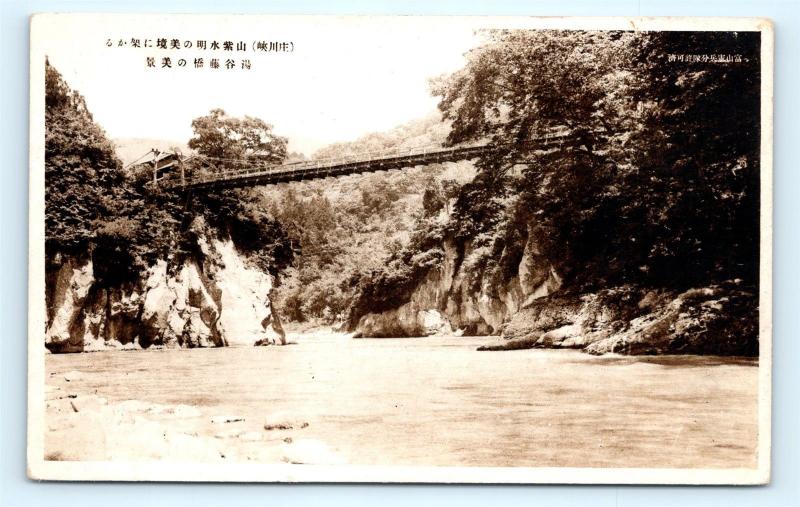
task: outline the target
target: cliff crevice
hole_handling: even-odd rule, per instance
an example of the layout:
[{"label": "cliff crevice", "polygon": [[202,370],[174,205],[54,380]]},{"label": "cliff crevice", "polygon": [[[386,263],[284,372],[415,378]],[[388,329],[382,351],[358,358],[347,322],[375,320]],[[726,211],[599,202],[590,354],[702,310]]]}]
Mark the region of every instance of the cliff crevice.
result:
[{"label": "cliff crevice", "polygon": [[61,256],[48,275],[48,314],[45,343],[50,352],[75,352],[121,348],[245,346],[249,345],[282,342],[284,334],[274,313],[270,299],[272,280],[270,275],[251,265],[230,240],[215,238],[207,227],[197,238],[200,254],[178,261],[169,258],[157,260],[136,279],[109,286],[99,283],[95,276],[91,256],[73,258]]}]

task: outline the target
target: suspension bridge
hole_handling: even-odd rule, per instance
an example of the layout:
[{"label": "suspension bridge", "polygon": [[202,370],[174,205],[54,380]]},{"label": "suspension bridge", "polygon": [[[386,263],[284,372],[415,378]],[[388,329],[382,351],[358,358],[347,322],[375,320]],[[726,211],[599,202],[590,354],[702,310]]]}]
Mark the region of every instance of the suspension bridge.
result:
[{"label": "suspension bridge", "polygon": [[[152,162],[154,184],[164,188],[179,190],[208,190],[214,188],[230,188],[277,184],[287,182],[320,179],[360,173],[384,171],[438,163],[475,159],[497,149],[495,145],[483,142],[450,147],[428,146],[385,151],[363,152],[355,155],[272,165],[257,164],[246,159],[233,161],[199,156],[184,158],[178,155],[160,157],[156,154]],[[525,144],[532,150],[548,150],[560,147],[564,144],[573,141],[575,136],[567,132],[558,132],[537,137]],[[187,174],[185,167],[194,158],[207,159],[201,162],[213,166],[215,161],[220,169],[205,173]]]}]

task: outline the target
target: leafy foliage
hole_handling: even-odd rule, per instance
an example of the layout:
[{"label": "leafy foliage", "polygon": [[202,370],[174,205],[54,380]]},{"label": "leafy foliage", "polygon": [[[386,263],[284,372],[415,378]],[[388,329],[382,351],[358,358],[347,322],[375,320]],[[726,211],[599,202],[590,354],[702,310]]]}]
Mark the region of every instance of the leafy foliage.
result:
[{"label": "leafy foliage", "polygon": [[[448,140],[453,143],[491,138],[498,152],[480,161],[482,176],[459,197],[456,206],[456,233],[469,237],[493,229],[502,234],[497,222],[503,204],[491,205],[510,191],[520,196],[507,220],[529,222],[544,253],[561,269],[568,284],[577,288],[629,282],[658,285],[686,285],[729,278],[757,279],[759,164],[759,55],[758,33],[736,33],[505,31],[487,32],[488,42],[471,53],[466,68],[435,83],[434,92],[441,96],[440,110],[454,124]],[[668,54],[696,54],[700,48],[704,54],[742,54],[743,62],[729,64],[668,62]],[[545,132],[572,132],[576,139],[557,150],[535,150],[532,142]],[[524,164],[519,178],[503,179],[519,164]]]},{"label": "leafy foliage", "polygon": [[[428,266],[408,254],[412,250],[425,257],[442,245],[421,238],[445,238],[456,246],[460,268],[474,291],[492,293],[516,275],[525,247],[531,236],[540,253],[562,276],[566,291],[582,292],[629,284],[681,289],[740,277],[748,284],[757,284],[759,216],[759,42],[757,33],[604,32],[501,30],[485,32],[486,43],[469,53],[465,68],[431,82],[445,121],[451,125],[447,143],[489,141],[496,149],[478,161],[476,178],[457,189],[445,224],[419,221],[415,241],[388,257],[385,265],[362,276],[349,320],[351,327],[363,313],[396,307],[407,301]],[[741,55],[741,61],[725,64],[669,61],[669,55],[699,54]],[[572,139],[553,149],[540,149],[535,142],[542,136],[568,133]],[[442,209],[434,192],[425,191],[425,211]]]},{"label": "leafy foliage", "polygon": [[[262,269],[276,275],[291,264],[295,252],[282,226],[260,208],[256,193],[230,190],[187,197],[149,185],[152,176],[151,169],[145,165],[124,170],[104,132],[93,120],[81,95],[71,89],[56,70],[46,62],[46,137],[45,141],[46,221],[46,253],[52,269],[63,256],[92,256],[96,281],[101,286],[112,286],[134,280],[157,259],[173,259],[175,265],[188,256],[198,256],[196,234],[203,232],[194,227],[199,216],[221,238],[231,238],[236,246]],[[286,139],[272,135],[270,126],[256,118],[230,119],[220,109],[193,121],[195,133],[189,145],[203,155],[225,158],[224,164],[246,159],[267,163],[280,162],[286,154]],[[221,168],[203,158],[199,171]]]},{"label": "leafy foliage", "polygon": [[[330,323],[344,319],[355,304],[365,306],[378,301],[360,290],[372,276],[383,279],[382,289],[375,290],[382,298],[402,300],[404,291],[412,289],[415,278],[399,273],[384,276],[383,269],[402,268],[401,257],[411,260],[413,236],[428,227],[422,224],[446,210],[460,185],[472,178],[475,169],[468,163],[411,168],[396,172],[367,174],[345,178],[306,182],[285,187],[267,187],[260,189],[264,206],[289,232],[290,236],[302,252],[275,290],[275,299],[284,316],[293,321],[321,321]],[[437,114],[383,133],[373,133],[351,143],[340,143],[326,147],[315,154],[315,158],[339,157],[373,151],[443,143],[448,129]],[[430,246],[441,252],[441,245],[431,241]],[[420,267],[429,262],[420,260]]]},{"label": "leafy foliage", "polygon": [[445,255],[442,246],[444,238],[444,230],[442,222],[435,217],[421,219],[409,242],[400,249],[390,254],[385,265],[363,272],[359,276],[353,301],[348,310],[348,327],[352,329],[362,315],[371,312],[380,312],[395,308],[407,302],[412,292],[432,269],[441,265]]},{"label": "leafy foliage", "polygon": [[[203,192],[191,196],[193,209],[204,216],[208,223],[223,236],[227,236],[263,270],[276,276],[290,266],[297,251],[279,222],[263,210],[258,192],[252,189],[218,189],[211,192]],[[229,117],[222,109],[214,109],[208,115],[194,119],[192,125],[194,134],[187,144],[201,156],[192,160],[189,172],[213,172],[235,169],[247,165],[270,165],[283,163],[287,156],[287,139],[274,134],[271,126],[260,119],[247,116],[240,118]]]},{"label": "leafy foliage", "polygon": [[56,69],[46,62],[45,97],[45,192],[47,207],[45,224],[46,246],[49,252],[76,252],[84,249],[94,237],[94,222],[114,210],[122,181],[121,166],[114,153],[114,148],[103,131],[93,120],[81,95],[71,90]]},{"label": "leafy foliage", "polygon": [[208,115],[192,120],[193,137],[188,141],[188,146],[204,156],[231,161],[246,159],[250,162],[257,161],[276,164],[283,162],[287,155],[286,147],[288,139],[275,135],[272,131],[272,126],[260,119],[248,116],[241,118],[230,117],[221,109],[212,109]]},{"label": "leafy foliage", "polygon": [[[568,291],[587,291],[624,284],[679,288],[739,278],[752,285],[758,281],[759,185],[759,42],[757,33],[702,32],[613,32],[501,30],[485,32],[487,42],[469,53],[464,69],[432,81],[433,93],[440,98],[440,115],[318,151],[316,159],[424,145],[488,141],[496,148],[475,164],[462,163],[269,188],[217,191],[184,197],[147,188],[148,171],[123,172],[101,129],[93,122],[84,101],[47,65],[47,253],[87,249],[102,261],[101,276],[119,282],[164,254],[194,255],[191,222],[199,215],[221,236],[229,237],[262,268],[282,277],[276,300],[290,321],[356,319],[366,312],[391,309],[407,301],[413,289],[444,259],[443,242],[454,242],[473,289],[491,291],[515,277],[525,246],[532,235],[541,254],[558,270]],[[274,134],[270,125],[256,118],[233,118],[217,109],[193,121],[194,135],[188,145],[199,153],[187,170],[199,173],[303,158],[286,152],[286,140]],[[668,56],[700,53],[741,55],[741,63],[675,62]],[[553,149],[539,149],[536,139],[552,133],[570,133],[570,140]]]}]

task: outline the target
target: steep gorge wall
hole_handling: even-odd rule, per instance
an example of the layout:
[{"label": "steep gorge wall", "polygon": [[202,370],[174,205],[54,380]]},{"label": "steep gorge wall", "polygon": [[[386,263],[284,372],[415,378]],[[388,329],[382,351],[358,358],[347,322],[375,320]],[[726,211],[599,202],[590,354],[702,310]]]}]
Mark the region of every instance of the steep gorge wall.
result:
[{"label": "steep gorge wall", "polygon": [[514,276],[499,286],[484,277],[477,292],[470,283],[472,247],[467,243],[461,253],[452,242],[444,242],[445,260],[430,272],[411,294],[407,303],[388,311],[366,314],[357,322],[356,337],[409,337],[441,334],[500,335],[507,340],[500,344],[483,346],[478,350],[510,350],[530,348],[573,348],[596,354],[614,353],[629,354],[698,354],[754,357],[759,354],[759,303],[757,287],[745,285],[741,280],[732,280],[686,290],[641,287],[626,285],[585,293],[566,292],[556,271],[539,252],[530,234]]},{"label": "steep gorge wall", "polygon": [[47,276],[48,310],[45,344],[51,352],[74,352],[118,348],[236,346],[283,342],[283,332],[271,306],[270,293],[272,285],[270,276],[250,266],[231,241],[200,236],[198,243],[200,258],[187,259],[176,265],[167,260],[159,260],[136,280],[113,287],[103,287],[96,281],[92,259],[64,258],[59,267]]},{"label": "steep gorge wall", "polygon": [[512,278],[500,286],[485,278],[480,280],[480,289],[476,291],[471,280],[470,260],[475,250],[469,242],[460,249],[453,241],[445,240],[443,246],[445,258],[439,267],[432,269],[412,293],[408,302],[397,308],[378,313],[368,313],[360,318],[356,327],[357,337],[424,336],[457,332],[469,335],[482,335],[499,334],[503,325],[513,315],[532,301],[556,291],[561,285],[560,277],[537,249],[533,236],[529,235],[520,261]]}]

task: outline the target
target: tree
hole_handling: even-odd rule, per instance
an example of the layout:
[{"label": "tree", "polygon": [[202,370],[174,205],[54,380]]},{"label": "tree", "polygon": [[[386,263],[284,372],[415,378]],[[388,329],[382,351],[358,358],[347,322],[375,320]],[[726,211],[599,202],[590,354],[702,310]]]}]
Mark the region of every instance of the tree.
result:
[{"label": "tree", "polygon": [[184,208],[178,196],[145,188],[151,177],[149,171],[135,173],[124,170],[103,130],[95,123],[83,97],[76,91],[71,90],[58,71],[45,62],[45,141],[46,257],[49,269],[56,268],[63,257],[92,257],[95,280],[101,286],[111,286],[134,279],[156,259],[171,253],[179,257],[181,252],[180,226],[184,218]]},{"label": "tree", "polygon": [[[502,30],[486,32],[487,43],[469,54],[466,68],[433,83],[444,118],[453,122],[449,143],[490,140],[498,149],[478,162],[483,176],[463,188],[453,211],[463,234],[492,233],[501,242],[506,231],[520,231],[519,227],[507,227],[504,221],[529,223],[544,253],[561,269],[567,284],[576,287],[630,282],[661,285],[686,284],[735,277],[757,280],[759,66],[757,33],[589,32]],[[694,54],[700,49],[707,54],[739,54],[743,59],[738,65],[669,63],[668,54]],[[535,150],[533,142],[538,135],[556,131],[571,133],[575,140],[556,150]],[[487,207],[491,197],[510,191],[519,197],[509,215],[501,205]],[[506,178],[510,168],[523,163],[522,178]]]},{"label": "tree", "polygon": [[[276,220],[263,210],[262,201],[251,191],[225,191],[196,194],[189,199],[183,194],[150,186],[151,174],[148,168],[124,170],[104,132],[93,120],[81,95],[70,89],[59,73],[46,61],[46,119],[45,157],[46,213],[46,254],[49,269],[57,267],[59,253],[69,256],[91,256],[97,286],[113,286],[135,279],[156,260],[168,258],[179,264],[186,256],[197,255],[196,231],[190,226],[197,213],[203,215],[213,231],[221,237],[229,238],[262,269],[276,275],[289,266],[299,250]],[[215,110],[208,116],[194,120],[195,134],[192,147],[209,156],[234,157],[243,162],[279,163],[285,154],[286,140],[271,134],[271,127],[258,118],[227,118],[221,110]],[[212,160],[200,157],[198,170],[206,170],[215,165]]]},{"label": "tree", "polygon": [[244,160],[270,164],[278,164],[284,161],[287,155],[287,139],[276,135],[272,131],[273,127],[260,119],[248,116],[241,118],[230,117],[221,109],[212,109],[208,115],[192,120],[193,137],[188,141],[188,146],[203,156],[231,161]]},{"label": "tree", "polygon": [[[285,229],[276,219],[264,211],[259,194],[252,189],[220,189],[215,191],[192,195],[193,208],[204,215],[208,221],[221,236],[230,238],[239,249],[250,256],[260,268],[276,276],[292,264],[295,255],[299,253],[299,245],[292,241]],[[190,171],[210,171],[233,170],[254,165],[273,165],[282,163],[287,155],[287,139],[276,135],[272,131],[272,126],[260,119],[247,116],[243,118],[228,117],[222,109],[213,109],[208,115],[192,120],[193,135],[187,146],[197,151],[200,156],[193,160]]]},{"label": "tree", "polygon": [[95,235],[95,222],[115,212],[117,199],[122,191],[123,176],[120,163],[115,154],[113,145],[106,137],[104,132],[94,121],[87,108],[84,98],[76,91],[71,90],[58,71],[46,61],[45,66],[45,196],[46,202],[45,233],[47,255],[51,258],[58,252],[69,253],[85,250]]}]

